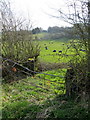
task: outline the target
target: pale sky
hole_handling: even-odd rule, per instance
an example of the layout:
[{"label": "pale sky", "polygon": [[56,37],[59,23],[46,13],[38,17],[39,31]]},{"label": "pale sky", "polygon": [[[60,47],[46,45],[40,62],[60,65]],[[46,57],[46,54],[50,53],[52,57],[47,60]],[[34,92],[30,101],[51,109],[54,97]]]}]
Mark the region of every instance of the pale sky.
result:
[{"label": "pale sky", "polygon": [[9,0],[11,1],[11,5],[13,5],[14,12],[15,11],[18,15],[19,16],[24,16],[25,18],[29,18],[31,20],[33,28],[38,27],[42,27],[40,28],[47,29],[50,25],[51,27],[54,26],[62,26],[60,27],[65,26],[63,27],[68,26],[68,24],[59,19],[49,16],[51,15],[55,16],[59,16],[59,13],[55,10],[58,9],[59,9],[65,6],[64,1],[66,0]]}]

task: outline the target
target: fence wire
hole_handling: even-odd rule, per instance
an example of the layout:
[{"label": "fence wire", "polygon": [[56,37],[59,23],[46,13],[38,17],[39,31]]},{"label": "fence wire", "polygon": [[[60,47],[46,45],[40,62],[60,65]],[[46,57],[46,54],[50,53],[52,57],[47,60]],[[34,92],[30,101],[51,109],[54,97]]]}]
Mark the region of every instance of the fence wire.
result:
[{"label": "fence wire", "polygon": [[[38,87],[42,88],[43,89],[49,90],[57,94],[59,93],[64,94],[65,92],[65,76],[61,75],[54,75],[54,73],[52,74],[47,73],[43,72],[39,72],[31,70],[28,68],[21,65],[20,64],[13,61],[9,59],[4,58],[4,62],[5,61],[11,64],[12,64],[11,67],[15,67],[21,69],[21,72],[23,72],[29,76],[33,77],[31,76],[33,73],[34,80],[36,81],[30,82],[30,84],[35,86]],[[64,72],[66,71],[64,71],[60,69],[60,71]]]}]

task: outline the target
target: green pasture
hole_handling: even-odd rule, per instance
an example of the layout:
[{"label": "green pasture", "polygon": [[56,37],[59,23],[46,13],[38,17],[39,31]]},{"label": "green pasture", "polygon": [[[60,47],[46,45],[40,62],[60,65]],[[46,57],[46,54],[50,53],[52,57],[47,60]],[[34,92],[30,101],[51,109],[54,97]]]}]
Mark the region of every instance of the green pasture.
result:
[{"label": "green pasture", "polygon": [[[26,79],[24,79],[10,83],[3,84],[2,87],[2,111],[3,119],[22,119],[26,120],[30,119],[51,118],[64,118],[62,119],[71,118],[85,118],[87,114],[86,115],[87,110],[78,103],[76,103],[69,98],[65,98],[64,93],[65,95],[65,80],[64,78],[47,75],[44,75],[47,74],[51,74],[61,76],[65,76],[66,70],[67,69],[58,69],[60,70],[56,70],[44,72],[45,74],[38,74],[34,77],[29,77]],[[62,95],[61,96],[61,97],[58,96]]]},{"label": "green pasture", "polygon": [[[63,119],[70,118],[79,118],[86,117],[86,114],[87,110],[79,103],[76,104],[75,102],[70,99],[72,98],[67,98],[64,96],[66,92],[65,85],[65,75],[67,70],[65,68],[61,69],[58,69],[49,71],[45,71],[44,74],[42,73],[37,74],[33,77],[28,77],[25,79],[14,81],[10,83],[3,83],[2,86],[2,111],[3,119],[22,119],[26,120],[30,119],[45,118],[65,118]],[[2,54],[9,55],[7,54],[14,55],[14,60],[16,57],[16,55],[20,55],[20,61],[24,60],[23,59],[27,61],[29,57],[34,56],[33,54],[39,53],[39,45],[40,47],[40,52],[39,59],[43,64],[44,62],[51,63],[66,63],[73,59],[80,59],[85,56],[85,52],[81,51],[78,50],[81,48],[85,49],[77,43],[71,45],[70,41],[65,42],[64,40],[46,40],[40,39],[42,40],[33,41],[33,45],[29,42],[23,41],[25,42],[19,42],[16,44],[12,44],[9,48],[8,44],[4,44]],[[38,34],[38,37],[43,38],[44,34]],[[11,51],[11,46],[13,49],[13,51]],[[54,53],[53,50],[57,50]],[[45,47],[47,47],[47,51],[46,49]],[[18,53],[21,52],[22,54]],[[63,52],[58,52],[61,51]]]},{"label": "green pasture", "polygon": [[[26,35],[24,40],[24,37],[23,40],[19,41],[18,40],[16,41],[12,40],[14,41],[4,42],[2,44],[2,53],[5,57],[10,58],[16,60],[20,61],[19,62],[23,61],[27,61],[29,57],[34,57],[34,55],[39,54],[39,50],[40,52],[40,53],[39,57],[38,57],[41,62],[58,63],[66,63],[73,59],[79,58],[79,59],[85,55],[85,52],[81,51],[79,51],[80,48],[84,49],[82,45],[83,44],[78,44],[77,42],[80,42],[77,40],[73,40],[75,41],[70,44],[71,40],[62,39],[58,40],[54,40],[44,39],[47,34],[49,33],[40,33],[38,34],[33,34],[29,39]],[[53,50],[56,50],[56,52],[53,52]],[[33,39],[31,38],[32,36],[33,38]],[[76,42],[77,43],[73,43],[75,42]],[[46,49],[47,46],[47,51]],[[58,52],[61,51],[63,52]],[[40,51],[39,49],[40,47]],[[39,38],[41,39],[38,39]]]},{"label": "green pasture", "polygon": [[[41,40],[43,41],[39,41],[40,49],[40,55],[39,57],[40,61],[48,62],[53,63],[66,63],[73,59],[79,58],[79,59],[83,57],[85,54],[85,52],[81,51],[78,50],[82,47],[78,44],[70,44],[72,43],[69,42],[71,41],[65,42],[62,40]],[[56,52],[53,52],[53,50],[56,50]],[[47,51],[46,49],[45,47],[47,47]],[[75,49],[74,46],[74,45],[75,45]],[[63,52],[58,52],[61,51]]]},{"label": "green pasture", "polygon": [[[59,75],[62,76],[64,76],[66,72],[66,69],[65,69],[56,70],[44,72],[45,74],[49,73],[48,74],[58,75],[57,77],[48,75],[41,74],[37,74],[34,78],[32,77],[28,77],[27,79],[19,80],[21,81],[16,81],[12,83],[7,83],[2,85],[2,96],[3,104],[2,102],[3,111],[2,109],[3,117],[6,118],[15,118],[15,117],[19,118],[20,116],[22,117],[25,113],[25,116],[27,112],[24,111],[27,109],[28,109],[28,112],[33,112],[34,115],[34,112],[35,108],[27,108],[27,104],[29,106],[35,106],[39,104],[43,104],[46,100],[51,99],[53,99],[56,95],[61,94],[65,94],[65,82],[64,78],[60,78]],[[32,114],[31,116],[28,117],[32,117]],[[38,112],[37,109],[36,112]]]},{"label": "green pasture", "polygon": [[42,32],[44,33],[33,34],[33,39],[38,38],[39,39],[43,39],[46,35],[47,37],[48,33],[46,33]]}]

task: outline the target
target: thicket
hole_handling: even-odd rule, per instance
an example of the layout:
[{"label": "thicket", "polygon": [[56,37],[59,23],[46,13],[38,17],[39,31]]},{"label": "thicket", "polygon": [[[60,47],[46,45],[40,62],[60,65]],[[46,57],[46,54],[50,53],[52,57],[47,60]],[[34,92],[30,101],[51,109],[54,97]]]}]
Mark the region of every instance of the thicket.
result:
[{"label": "thicket", "polygon": [[[76,71],[75,74],[75,79],[71,78],[71,80],[74,80],[73,83],[74,84],[76,80],[81,81],[82,85],[84,80],[85,83],[84,88],[85,93],[84,91],[84,95],[86,95],[82,98],[86,99],[86,96],[88,96],[86,101],[85,99],[86,104],[87,102],[88,110],[88,116],[90,120],[90,1],[88,0],[82,0],[84,1],[80,0],[72,0],[74,1],[70,0],[72,1],[67,1],[65,8],[66,6],[68,10],[67,14],[66,12],[65,14],[64,10],[58,10],[58,11],[60,14],[60,18],[64,20],[66,22],[70,24],[74,25],[75,33],[80,36],[80,42],[83,47],[86,51],[86,58],[85,62],[83,58],[82,57],[82,62],[79,63],[79,65],[77,61],[75,66],[75,63],[73,69],[71,67],[71,72],[72,70]],[[83,80],[82,77],[78,77],[80,76],[84,75],[83,76]],[[82,70],[80,70],[80,65],[82,69]],[[83,70],[83,72],[78,72],[80,71],[78,70],[82,71]],[[83,88],[81,88],[82,90],[83,92]],[[81,84],[80,87],[82,86]],[[83,67],[84,65],[84,69]],[[81,73],[81,75],[79,74]]]},{"label": "thicket", "polygon": [[[28,62],[28,64],[31,64],[31,60],[32,61],[36,62],[37,61],[37,57],[39,56],[40,49],[38,43],[35,43],[35,41],[33,39],[31,32],[30,33],[31,25],[30,20],[27,21],[22,19],[23,18],[19,18],[19,19],[15,17],[14,13],[13,13],[9,2],[3,1],[0,2],[1,10],[0,8],[1,14],[2,20],[1,18],[2,26],[1,36],[2,44],[1,42],[2,46],[2,62],[3,64],[2,69],[3,77],[5,72],[5,76],[9,76],[9,74],[12,74],[12,69],[14,70],[13,73],[14,72],[16,72],[18,68],[15,68],[14,66],[15,66],[15,64],[16,63],[20,63],[18,64],[23,65],[23,63]],[[8,60],[9,58],[12,62],[11,63],[9,62],[8,64]],[[15,62],[15,63],[14,63],[13,62]],[[9,78],[10,80],[10,77]]]}]

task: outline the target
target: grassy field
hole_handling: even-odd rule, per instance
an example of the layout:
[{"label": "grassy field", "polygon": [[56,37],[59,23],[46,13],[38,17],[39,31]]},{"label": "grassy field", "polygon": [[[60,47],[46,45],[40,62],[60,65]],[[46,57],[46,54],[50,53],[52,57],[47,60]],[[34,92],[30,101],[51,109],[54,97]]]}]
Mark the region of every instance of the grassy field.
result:
[{"label": "grassy field", "polygon": [[[65,92],[65,82],[64,78],[56,77],[47,75],[39,74],[38,74],[34,77],[29,77],[26,79],[21,80],[10,83],[4,84],[2,86],[3,89],[2,94],[2,102],[3,100],[2,107],[3,107],[2,110],[3,119],[7,119],[7,120],[12,118],[20,120],[21,119],[27,120],[30,119],[34,119],[39,118],[37,119],[44,118],[48,119],[55,118],[60,118],[64,119],[69,118],[85,118],[86,116],[86,109],[79,103],[77,103],[72,100],[71,99],[64,96]],[[50,74],[64,76],[66,72],[66,69],[51,71],[44,72],[47,74],[47,73]],[[60,96],[61,94],[61,98]]]},{"label": "grassy field", "polygon": [[[2,88],[2,111],[3,119],[7,119],[12,118],[20,120],[23,118],[24,120],[40,118],[45,118],[49,120],[49,119],[54,118],[59,118],[64,119],[69,118],[73,119],[74,118],[86,118],[87,116],[87,111],[82,104],[78,102],[74,102],[71,98],[67,98],[65,95],[66,90],[65,89],[65,80],[66,68],[62,68],[64,69],[60,69],[54,70],[54,69],[50,71],[45,71],[44,74],[37,74],[33,77],[28,77],[25,79],[20,80],[9,83],[3,83]],[[38,43],[40,44],[41,48],[39,59],[41,62],[54,63],[66,63],[70,61],[73,57],[73,59],[78,58],[80,59],[80,56],[84,56],[85,54],[85,52],[81,51],[79,51],[79,55],[77,54],[77,50],[81,49],[79,48],[81,47],[76,45],[77,49],[75,47],[75,49],[71,46],[70,41],[66,42],[65,42],[62,40],[39,40]],[[53,50],[56,50],[56,52],[53,52]],[[41,37],[42,37],[42,35],[38,35]],[[46,49],[45,47],[47,47],[47,51]],[[61,51],[63,52],[58,52]]]},{"label": "grassy field", "polygon": [[[71,41],[65,42],[62,40],[42,40],[44,41],[39,41],[39,43],[41,47],[40,55],[39,57],[40,61],[55,63],[66,63],[73,59],[79,58],[79,59],[85,55],[85,52],[81,51],[79,51],[79,49],[82,47],[77,45],[78,44],[71,44],[70,42]],[[53,50],[56,50],[56,52],[53,52]],[[75,45],[75,49],[74,46],[74,45]],[[46,49],[47,46],[47,51]],[[58,52],[61,51],[63,52]],[[78,53],[77,51],[78,50]]]},{"label": "grassy field", "polygon": [[[24,118],[26,115],[27,117],[25,110],[28,109],[28,112],[32,112],[32,115],[28,117],[33,117],[35,109],[37,113],[37,107],[39,104],[41,105],[46,101],[50,99],[53,99],[56,95],[61,94],[65,94],[65,84],[64,78],[56,77],[48,75],[41,74],[37,74],[34,78],[32,77],[28,77],[27,79],[19,80],[21,81],[16,81],[12,83],[3,84],[3,89],[2,93],[3,93],[2,97],[3,103],[3,117],[8,118],[13,118],[17,117],[18,118],[25,114]],[[47,74],[47,73],[55,75],[64,75],[66,71],[66,69],[62,69],[64,70],[60,70],[54,71],[56,70],[44,72]],[[26,108],[29,106],[33,106],[35,108]],[[61,86],[61,91],[60,89]]]},{"label": "grassy field", "polygon": [[47,33],[42,32],[44,33],[33,34],[33,38],[35,38],[35,37],[39,39],[42,39],[47,35],[49,34]]}]

